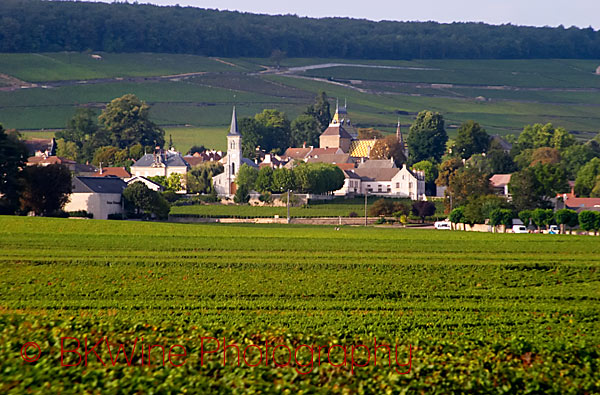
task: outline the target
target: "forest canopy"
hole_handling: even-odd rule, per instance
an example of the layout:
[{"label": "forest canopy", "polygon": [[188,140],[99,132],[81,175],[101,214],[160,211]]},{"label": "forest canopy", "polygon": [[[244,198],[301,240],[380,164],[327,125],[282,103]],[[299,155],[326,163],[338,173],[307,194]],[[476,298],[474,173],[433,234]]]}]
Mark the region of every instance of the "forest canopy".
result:
[{"label": "forest canopy", "polygon": [[320,19],[283,15],[274,16],[176,6],[163,7],[150,5],[119,3],[86,3],[71,1],[1,0],[0,5],[0,52],[46,52],[69,51],[142,52],[175,53],[231,57],[268,57],[276,51],[283,52],[289,57],[309,57],[367,59],[469,59],[600,58],[600,32],[591,28],[531,27],[508,25],[497,26],[480,23],[458,23],[370,21],[362,19],[336,18],[324,18]]}]

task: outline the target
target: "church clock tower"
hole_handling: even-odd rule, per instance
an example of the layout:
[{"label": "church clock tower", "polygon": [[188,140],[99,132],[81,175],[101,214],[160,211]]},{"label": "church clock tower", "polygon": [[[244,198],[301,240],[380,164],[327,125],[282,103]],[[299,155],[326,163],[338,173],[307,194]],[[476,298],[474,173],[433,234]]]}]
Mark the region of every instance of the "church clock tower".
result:
[{"label": "church clock tower", "polygon": [[226,170],[229,187],[229,194],[234,194],[236,189],[235,180],[240,168],[242,161],[242,138],[237,126],[236,110],[234,105],[232,116],[230,130],[227,136],[227,166]]}]

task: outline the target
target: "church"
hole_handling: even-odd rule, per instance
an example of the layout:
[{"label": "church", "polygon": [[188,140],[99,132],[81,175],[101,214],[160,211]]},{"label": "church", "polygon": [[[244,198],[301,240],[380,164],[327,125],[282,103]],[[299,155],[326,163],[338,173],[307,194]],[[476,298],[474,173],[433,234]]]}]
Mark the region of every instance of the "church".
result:
[{"label": "church", "polygon": [[238,129],[236,111],[235,107],[233,107],[232,118],[229,132],[227,136],[227,155],[222,160],[224,168],[224,172],[214,177],[213,181],[216,193],[219,195],[230,196],[235,194],[236,190],[236,185],[235,181],[240,168],[242,164],[246,164],[252,167],[258,167],[252,160],[242,157],[242,137]]}]

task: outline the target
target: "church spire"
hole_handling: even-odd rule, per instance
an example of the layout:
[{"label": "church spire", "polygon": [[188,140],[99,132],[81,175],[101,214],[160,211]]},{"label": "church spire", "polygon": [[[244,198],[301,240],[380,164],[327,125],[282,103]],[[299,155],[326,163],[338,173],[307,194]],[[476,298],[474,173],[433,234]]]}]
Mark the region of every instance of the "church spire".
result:
[{"label": "church spire", "polygon": [[230,130],[228,135],[231,136],[236,135],[240,135],[240,134],[238,130],[237,123],[236,108],[237,107],[233,106],[232,118],[231,123]]}]

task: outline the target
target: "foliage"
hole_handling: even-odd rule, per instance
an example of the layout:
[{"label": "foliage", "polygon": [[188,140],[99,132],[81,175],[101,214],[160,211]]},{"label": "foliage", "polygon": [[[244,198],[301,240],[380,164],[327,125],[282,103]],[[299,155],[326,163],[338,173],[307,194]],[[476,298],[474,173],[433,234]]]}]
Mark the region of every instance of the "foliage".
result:
[{"label": "foliage", "polygon": [[273,169],[270,167],[262,167],[258,172],[256,180],[254,184],[254,189],[259,192],[262,193],[273,190]]},{"label": "foliage", "polygon": [[248,192],[255,189],[255,183],[258,176],[258,169],[255,168],[244,163],[241,166],[236,177],[235,181],[238,188],[244,186]]},{"label": "foliage", "polygon": [[332,117],[330,110],[330,106],[329,99],[327,95],[323,90],[316,97],[314,103],[306,109],[305,114],[310,116],[314,118],[318,123],[320,127],[321,132],[325,130],[328,126]]},{"label": "foliage", "polygon": [[302,163],[297,166],[293,170],[296,187],[299,191],[305,193],[322,194],[332,192],[338,190],[343,186],[345,178],[341,169],[336,165],[325,163]]},{"label": "foliage", "polygon": [[557,194],[566,192],[568,188],[566,173],[560,165],[545,165],[539,164],[534,167],[525,168],[519,172],[514,173],[509,184],[509,191],[512,196],[514,205],[518,211],[527,209],[546,208],[551,206],[550,199],[554,198]]},{"label": "foliage", "polygon": [[258,145],[267,152],[278,150],[282,153],[290,146],[291,130],[290,122],[285,114],[279,110],[271,109],[266,109],[255,115],[255,119],[261,127],[262,134]]},{"label": "foliage", "polygon": [[395,135],[390,135],[383,138],[377,140],[373,146],[370,152],[370,159],[393,159],[397,167],[401,167],[406,161],[406,157],[404,155],[403,147],[397,139]]},{"label": "foliage", "polygon": [[434,196],[436,195],[436,186],[435,181],[438,176],[438,169],[436,165],[429,161],[425,160],[413,164],[411,168],[415,170],[419,170],[424,172],[425,178],[426,190],[426,194]]},{"label": "foliage", "polygon": [[127,186],[123,192],[123,198],[125,201],[125,207],[128,212],[131,213],[141,214],[145,216],[151,216],[153,215],[161,219],[167,218],[170,210],[170,206],[166,199],[158,192],[150,189],[143,183],[138,181]]},{"label": "foliage", "polygon": [[499,209],[507,208],[508,205],[505,199],[496,195],[491,194],[487,195],[475,195],[468,198],[464,210],[464,216],[467,223],[474,224],[483,224],[485,220],[490,218],[492,211]]},{"label": "foliage", "polygon": [[[595,144],[589,144],[575,144],[562,151],[561,156],[563,160],[563,163],[566,169],[569,180],[575,180],[580,169],[586,164],[596,157],[600,157],[600,149],[596,150],[594,146]],[[589,142],[595,142],[593,139]]]},{"label": "foliage", "polygon": [[531,212],[531,218],[534,223],[538,228],[538,231],[542,227],[548,226],[554,219],[554,213],[552,209],[548,209],[536,208]]},{"label": "foliage", "polygon": [[575,140],[573,136],[563,128],[556,128],[550,123],[545,125],[539,124],[527,125],[520,134],[517,141],[517,144],[513,145],[513,150],[520,152],[526,149],[535,149],[543,147],[548,147],[560,150],[564,149],[574,144]]},{"label": "foliage", "polygon": [[203,145],[194,145],[188,150],[187,155],[193,155],[196,153],[203,153],[206,149],[207,148]]},{"label": "foliage", "polygon": [[563,225],[572,228],[578,225],[578,215],[576,211],[564,208],[566,209],[561,209],[556,211],[555,216],[556,223],[559,225]]},{"label": "foliage", "polygon": [[559,152],[557,149],[548,147],[541,147],[534,150],[531,155],[531,159],[530,166],[535,166],[538,164],[546,165],[547,164],[557,164],[561,162],[561,157]]},{"label": "foliage", "polygon": [[119,98],[114,99],[108,104],[99,117],[100,125],[106,131],[107,138],[111,145],[122,149],[136,144],[140,144],[144,146],[163,146],[165,142],[164,137],[165,131],[149,120],[149,113],[150,107],[136,96],[132,94],[127,94]]},{"label": "foliage", "polygon": [[358,139],[380,139],[384,137],[384,135],[382,131],[372,128],[358,128]]},{"label": "foliage", "polygon": [[25,165],[27,158],[27,149],[19,140],[17,135],[11,135],[6,132],[0,123],[0,214],[13,214],[19,205],[19,192],[20,188],[19,181],[20,171]]},{"label": "foliage", "polygon": [[391,216],[400,213],[400,215],[408,215],[408,207],[400,202],[394,201],[390,199],[381,198],[374,202],[368,209],[368,216]]},{"label": "foliage", "polygon": [[448,137],[444,127],[444,120],[441,114],[430,111],[421,111],[414,122],[411,126],[407,141],[409,150],[409,162],[413,163],[425,160],[432,160],[438,164],[446,149],[446,144]]},{"label": "foliage", "polygon": [[291,146],[296,147],[300,147],[304,145],[309,146],[319,146],[319,137],[321,133],[321,126],[316,118],[315,119],[312,115],[302,114],[291,123]]},{"label": "foliage", "polygon": [[427,201],[415,201],[412,205],[411,210],[412,214],[421,218],[421,222],[424,223],[426,217],[434,215],[436,210],[435,204],[431,202]]},{"label": "foliage", "polygon": [[273,192],[278,192],[290,190],[294,190],[296,186],[295,185],[295,178],[293,170],[284,168],[278,168],[273,170],[272,180],[273,184]]},{"label": "foliage", "polygon": [[463,223],[465,220],[464,209],[463,205],[455,208],[450,212],[449,217],[450,222],[455,223]]},{"label": "foliage", "polygon": [[578,217],[579,223],[580,228],[585,231],[597,231],[600,227],[600,213],[595,211],[586,211],[588,210],[580,212]]},{"label": "foliage", "polygon": [[448,195],[452,197],[454,205],[458,206],[463,205],[469,200],[476,198],[480,196],[489,194],[491,190],[490,184],[486,174],[482,173],[478,168],[465,168],[463,167],[456,171],[454,175],[450,178],[449,185],[446,191]]},{"label": "foliage", "polygon": [[99,133],[99,127],[96,120],[97,118],[96,113],[93,109],[87,108],[78,108],[73,116],[68,121],[65,130],[56,132],[57,143],[62,140],[64,145],[61,149],[61,144],[57,145],[61,152],[62,156],[74,160],[91,161],[95,150],[105,143],[103,134]]},{"label": "foliage", "polygon": [[435,182],[437,186],[449,186],[451,178],[455,175],[458,170],[464,166],[462,161],[458,158],[449,158],[440,164],[438,176]]},{"label": "foliage", "polygon": [[[214,192],[213,177],[223,172],[224,170],[222,163],[208,161],[195,166],[186,173],[186,186],[188,193],[193,193],[210,194]],[[237,178],[239,179],[241,173],[246,170],[242,170],[244,166],[248,167],[247,165],[243,164],[238,172]]]},{"label": "foliage", "polygon": [[62,209],[69,199],[72,190],[71,173],[67,167],[63,165],[56,164],[45,166],[26,166],[22,171],[22,184],[20,200],[22,211],[33,211],[36,215],[45,216],[51,213]]},{"label": "foliage", "polygon": [[455,143],[455,148],[459,155],[464,159],[468,159],[474,154],[487,152],[490,142],[490,138],[485,130],[479,123],[469,120],[460,126],[457,132],[458,134]]},{"label": "foliage", "polygon": [[[182,184],[183,176],[178,173],[173,173],[167,177],[168,176],[150,176],[146,178],[157,183],[161,185],[165,188],[165,191],[178,192],[182,190]],[[208,193],[211,191],[207,192]]]},{"label": "foliage", "polygon": [[527,209],[519,212],[518,215],[519,218],[523,223],[526,227],[529,226],[532,218],[532,210],[527,210]]},{"label": "foliage", "polygon": [[249,194],[249,190],[248,190],[246,185],[242,184],[237,187],[234,197],[234,202],[238,204],[244,204],[248,203],[250,198]]},{"label": "foliage", "polygon": [[596,180],[600,174],[600,158],[593,158],[578,171],[577,176],[575,183],[575,194],[579,196],[590,196],[591,193],[596,184]]},{"label": "foliage", "polygon": [[512,226],[512,221],[514,216],[514,212],[510,209],[494,208],[489,214],[489,218],[491,226],[505,225],[505,232],[508,227]]}]

